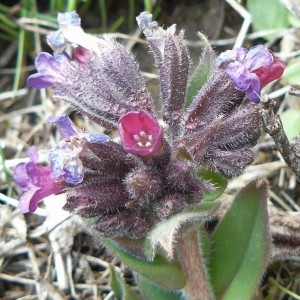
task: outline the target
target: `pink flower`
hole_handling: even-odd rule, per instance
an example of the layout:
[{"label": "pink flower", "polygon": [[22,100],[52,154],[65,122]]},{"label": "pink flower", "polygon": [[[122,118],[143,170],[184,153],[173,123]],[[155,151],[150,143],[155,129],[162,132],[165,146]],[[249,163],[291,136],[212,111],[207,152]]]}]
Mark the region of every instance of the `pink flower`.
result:
[{"label": "pink flower", "polygon": [[138,111],[129,112],[122,116],[119,121],[118,127],[118,131],[121,139],[121,143],[124,149],[129,153],[144,157],[153,155],[158,152],[162,145],[163,141],[163,129],[158,123],[156,119],[148,112],[144,110],[142,110],[137,112]]},{"label": "pink flower", "polygon": [[38,203],[46,197],[59,192],[64,188],[50,177],[51,173],[50,167],[47,167],[37,163],[38,159],[38,154],[36,148],[33,146],[28,149],[28,153],[30,161],[26,163],[22,163],[18,164],[14,170],[13,178],[14,180],[24,192],[21,196],[19,200],[19,208],[22,213],[33,212],[37,209]]},{"label": "pink flower", "polygon": [[79,46],[74,49],[74,51],[73,56],[74,60],[81,64],[83,66],[88,67],[88,63],[87,61],[92,57],[92,53],[88,50],[81,46]]},{"label": "pink flower", "polygon": [[[274,59],[271,64],[267,66],[264,66],[258,69],[253,72],[254,73],[258,76],[262,87],[273,81],[280,78],[282,75],[284,71],[285,65],[282,61]],[[273,57],[274,58],[274,56],[272,52],[270,51]]]}]

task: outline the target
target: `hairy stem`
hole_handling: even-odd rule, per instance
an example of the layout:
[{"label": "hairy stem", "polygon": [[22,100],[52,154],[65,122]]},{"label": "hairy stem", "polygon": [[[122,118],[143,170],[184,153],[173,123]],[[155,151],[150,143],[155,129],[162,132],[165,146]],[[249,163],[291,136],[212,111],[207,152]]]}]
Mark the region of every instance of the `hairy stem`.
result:
[{"label": "hairy stem", "polygon": [[214,299],[212,291],[208,281],[208,277],[205,265],[204,264],[202,256],[202,252],[198,238],[198,234],[196,230],[194,230],[189,232],[182,237],[178,241],[177,247],[178,255],[178,259],[184,272],[186,277],[187,283],[184,289],[188,300],[210,300]]}]

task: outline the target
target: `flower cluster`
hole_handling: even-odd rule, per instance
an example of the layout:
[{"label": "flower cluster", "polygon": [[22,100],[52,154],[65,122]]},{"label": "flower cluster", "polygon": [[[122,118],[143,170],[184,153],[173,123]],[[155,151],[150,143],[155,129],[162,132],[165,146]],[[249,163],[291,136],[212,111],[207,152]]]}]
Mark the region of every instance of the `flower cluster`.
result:
[{"label": "flower cluster", "polygon": [[[66,116],[50,118],[47,123],[58,125],[63,140],[51,150],[49,155],[50,167],[43,167],[37,164],[37,158],[31,155],[31,162],[16,166],[14,179],[26,193],[19,198],[23,212],[34,211],[39,200],[52,193],[64,192],[67,199],[64,209],[88,219],[94,229],[99,231],[103,236],[140,238],[159,221],[166,219],[201,201],[201,196],[205,190],[213,190],[215,186],[197,176],[200,168],[207,168],[219,172],[229,178],[240,174],[253,160],[253,148],[261,133],[259,107],[244,99],[246,95],[252,102],[258,102],[261,86],[280,77],[283,71],[283,64],[275,59],[271,51],[259,46],[248,51],[242,48],[223,53],[217,58],[212,74],[185,109],[188,86],[192,79],[190,70],[191,62],[182,31],[177,34],[175,25],[165,30],[152,20],[151,14],[144,12],[137,17],[137,22],[142,29],[152,51],[159,71],[163,125],[158,119],[153,108],[153,100],[147,89],[137,64],[132,55],[119,43],[109,38],[97,39],[82,32],[78,15],[74,12],[58,15],[60,29],[48,36],[48,41],[55,54],[40,53],[36,60],[37,73],[28,77],[28,84],[36,88],[53,87],[53,100],[64,100],[105,128],[118,131],[122,144],[111,141],[107,136],[83,133],[76,128]],[[64,52],[67,45],[75,46],[73,58]],[[45,187],[46,178],[52,183]]]}]

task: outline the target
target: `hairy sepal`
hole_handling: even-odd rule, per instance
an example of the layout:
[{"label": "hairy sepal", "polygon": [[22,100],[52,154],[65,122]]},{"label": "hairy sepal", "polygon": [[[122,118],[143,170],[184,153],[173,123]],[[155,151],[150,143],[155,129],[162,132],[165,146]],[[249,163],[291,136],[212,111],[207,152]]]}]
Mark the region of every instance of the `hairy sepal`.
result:
[{"label": "hairy sepal", "polygon": [[225,116],[232,111],[235,107],[240,105],[244,97],[243,93],[236,90],[228,78],[226,73],[221,70],[214,74],[206,83],[203,87],[198,93],[195,97],[193,102],[187,111],[184,119],[185,133],[189,133],[193,132],[198,131],[205,127],[209,124],[217,117],[221,115]]},{"label": "hairy sepal", "polygon": [[154,259],[157,253],[163,253],[167,260],[172,261],[176,259],[177,251],[176,245],[179,239],[187,232],[193,228],[196,228],[202,225],[209,217],[211,213],[219,204],[213,203],[206,203],[193,207],[191,207],[184,212],[176,215],[169,219],[165,221],[159,222],[155,227],[148,235],[146,239],[145,248],[145,252],[148,258],[152,260]]},{"label": "hairy sepal", "polygon": [[145,36],[149,42],[150,47],[154,55],[156,64],[158,68],[159,72],[161,87],[161,92],[163,112],[163,118],[170,127],[171,133],[175,136],[179,133],[182,111],[185,97],[189,71],[189,54],[183,36],[183,30],[177,36],[175,33],[175,25],[166,30],[159,28],[150,35]]}]

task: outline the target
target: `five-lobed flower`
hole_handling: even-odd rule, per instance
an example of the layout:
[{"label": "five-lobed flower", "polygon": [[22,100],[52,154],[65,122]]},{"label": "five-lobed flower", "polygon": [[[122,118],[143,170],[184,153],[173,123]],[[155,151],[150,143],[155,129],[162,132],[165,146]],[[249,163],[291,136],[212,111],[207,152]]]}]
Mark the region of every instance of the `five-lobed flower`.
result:
[{"label": "five-lobed flower", "polygon": [[85,146],[87,142],[92,143],[103,143],[109,141],[109,136],[102,134],[90,134],[81,132],[71,121],[68,116],[64,115],[61,116],[48,118],[47,123],[50,124],[56,124],[63,139],[55,146],[50,150],[49,155],[50,166],[52,171],[50,176],[53,178],[58,178],[62,177],[67,183],[76,184],[81,183],[84,177],[83,165],[79,155],[84,151],[91,151]]},{"label": "five-lobed flower", "polygon": [[274,58],[273,52],[261,45],[257,45],[248,50],[242,47],[231,49],[233,50],[228,50],[220,54],[216,60],[215,64],[220,68],[225,70],[230,79],[236,88],[240,91],[245,92],[246,96],[254,103],[259,103],[261,90],[263,86],[281,77],[284,71],[285,66],[283,62]]},{"label": "five-lobed flower", "polygon": [[159,151],[163,144],[163,128],[158,123],[156,119],[148,112],[144,110],[129,112],[122,116],[119,121],[118,130],[123,148],[129,153],[144,157],[154,155]]},{"label": "five-lobed flower", "polygon": [[19,208],[22,213],[33,212],[37,209],[38,203],[48,196],[58,193],[62,191],[63,187],[60,182],[59,178],[55,180],[51,178],[51,168],[38,163],[38,156],[37,149],[33,146],[28,149],[28,154],[30,161],[25,163],[21,163],[16,166],[14,170],[13,178],[15,182],[24,192],[19,199]]}]

